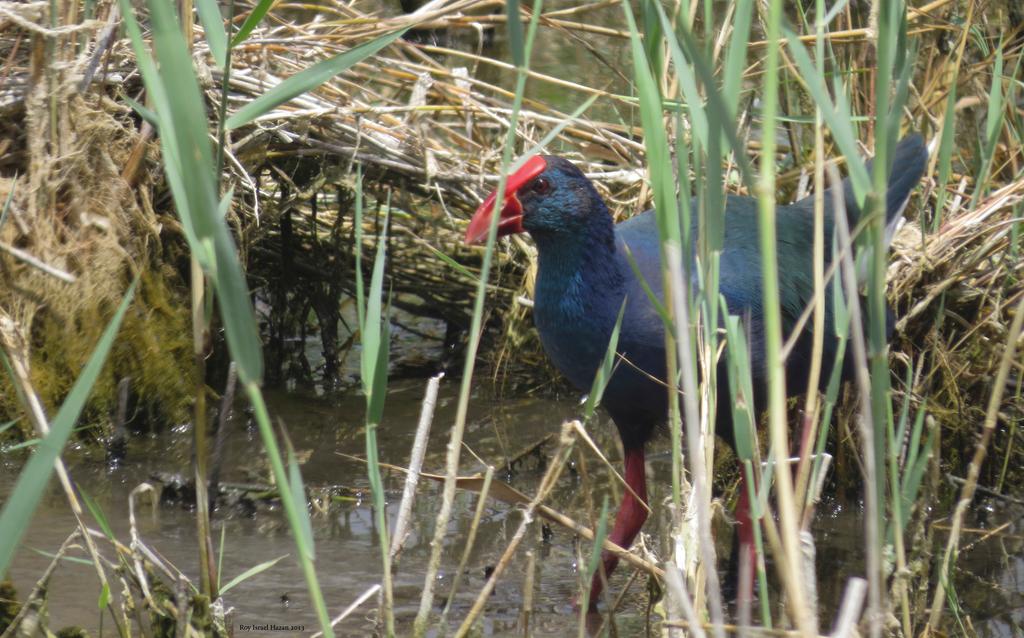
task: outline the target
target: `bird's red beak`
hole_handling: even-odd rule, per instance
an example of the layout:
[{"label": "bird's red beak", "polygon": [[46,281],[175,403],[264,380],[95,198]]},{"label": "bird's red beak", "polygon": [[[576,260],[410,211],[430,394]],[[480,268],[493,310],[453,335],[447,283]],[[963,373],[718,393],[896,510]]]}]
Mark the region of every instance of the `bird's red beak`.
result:
[{"label": "bird's red beak", "polygon": [[[522,224],[523,208],[517,196],[519,189],[546,170],[546,162],[542,156],[533,156],[520,169],[507,178],[504,201],[499,213],[497,237],[524,232]],[[492,192],[479,207],[471,219],[466,231],[465,240],[466,244],[474,244],[486,241],[487,236],[496,205],[497,192]]]}]

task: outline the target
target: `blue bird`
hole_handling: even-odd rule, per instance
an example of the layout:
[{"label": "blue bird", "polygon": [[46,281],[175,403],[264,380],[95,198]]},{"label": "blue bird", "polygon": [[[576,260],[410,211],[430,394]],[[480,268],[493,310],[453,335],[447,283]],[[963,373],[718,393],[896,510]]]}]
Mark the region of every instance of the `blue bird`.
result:
[{"label": "blue bird", "polygon": [[[626,257],[627,247],[647,284],[660,298],[663,287],[655,212],[650,209],[617,225],[591,181],[571,161],[555,156],[534,156],[508,178],[497,224],[498,236],[528,232],[537,246],[538,263],[533,316],[543,347],[557,369],[580,391],[589,391],[603,358],[621,306],[626,299],[617,350],[630,365],[618,365],[603,394],[602,403],[616,425],[623,444],[626,482],[635,494],[625,493],[609,539],[628,550],[647,517],[644,447],[658,425],[666,420],[668,404],[664,323]],[[745,318],[749,344],[755,409],[765,410],[767,390],[761,263],[758,245],[757,200],[731,194],[726,201],[723,248],[720,259],[720,290],[731,313]],[[780,299],[784,336],[789,337],[802,312],[813,301],[813,197],[775,209]],[[921,137],[913,133],[896,146],[886,194],[886,226],[892,229],[924,171],[928,153]],[[807,391],[813,338],[808,325],[798,337],[786,361],[786,393],[791,396]],[[716,432],[732,445],[733,433],[724,362],[717,372],[719,380]],[[493,192],[476,211],[466,231],[466,243],[479,243],[487,238],[497,194]],[[830,370],[838,353],[831,294],[827,294],[822,370]],[[743,488],[737,508],[740,551],[752,551],[752,529]],[[825,194],[825,265],[830,264],[834,219],[832,198]],[[848,180],[841,185],[849,226],[853,230],[861,215]],[[590,605],[596,605],[603,586],[599,573],[591,585]],[[604,571],[609,576],[619,560],[607,551],[603,557]],[[691,237],[697,238],[697,219],[694,215]]]}]

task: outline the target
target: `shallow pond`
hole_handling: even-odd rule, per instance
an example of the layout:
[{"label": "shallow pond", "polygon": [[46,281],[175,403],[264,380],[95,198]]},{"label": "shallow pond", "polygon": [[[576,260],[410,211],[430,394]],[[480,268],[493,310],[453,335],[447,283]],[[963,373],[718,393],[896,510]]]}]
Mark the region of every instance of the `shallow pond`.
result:
[{"label": "shallow pond", "polygon": [[[355,496],[335,501],[327,514],[313,515],[317,571],[330,609],[335,615],[380,579],[378,540],[369,503],[360,497],[367,485],[364,465],[343,455],[364,455],[363,400],[357,396],[331,401],[292,394],[270,395],[273,416],[286,426],[299,454],[306,457],[302,472],[308,486],[350,486]],[[238,585],[224,597],[235,629],[251,624],[302,625],[311,632],[316,626],[288,527],[276,509],[261,508],[254,514],[225,506],[214,513],[214,544],[224,529],[223,582],[274,557],[289,555],[270,569]],[[543,541],[537,524],[485,607],[484,635],[515,635],[522,602],[526,549],[533,549],[537,558],[533,629],[536,635],[563,636],[576,631],[570,600],[576,589],[577,544],[572,534],[555,526]],[[963,545],[958,591],[971,624],[983,635],[1012,637],[1024,621],[1024,569],[1019,532],[1005,532],[976,544],[983,534],[969,534]],[[527,398],[494,400],[488,387],[472,403],[463,462],[463,475],[482,469],[474,454],[500,468],[532,444],[557,431],[561,420],[576,413],[573,401]],[[155,436],[132,439],[126,464],[111,471],[102,458],[70,452],[68,462],[77,485],[100,505],[120,540],[128,541],[128,492],[156,472],[177,473],[188,467],[191,433],[185,428]],[[815,531],[823,618],[831,618],[846,580],[862,566],[862,516],[859,508],[830,503],[822,507]],[[418,605],[433,525],[440,500],[440,485],[425,481],[417,494],[411,529],[396,572],[395,591],[400,636],[408,633]],[[23,597],[50,562],[49,556],[75,528],[67,506],[55,482],[36,514],[10,574]],[[496,501],[487,504],[476,545],[450,616],[457,623],[464,616],[521,520],[518,510]],[[195,520],[186,506],[162,505],[153,517],[141,507],[138,527],[143,541],[198,583]],[[52,578],[48,604],[53,628],[76,624],[97,632],[99,587],[92,567],[65,561]],[[380,437],[382,461],[406,465],[425,383],[418,379],[394,384]],[[267,482],[259,437],[240,408],[232,422],[223,482]],[[461,554],[477,497],[471,493],[458,494],[437,590],[442,604]],[[457,382],[444,380],[424,470],[442,472],[448,430],[454,418]],[[565,471],[548,504],[580,520],[587,520],[586,496],[578,464]],[[548,444],[539,455],[528,455],[497,477],[532,495],[554,445]],[[643,635],[646,620],[646,579],[638,579],[617,619],[620,635]],[[668,440],[656,440],[650,462],[654,504],[668,496]],[[342,635],[365,636],[374,629],[374,598],[338,626]],[[585,459],[593,487],[588,492],[598,509],[608,486],[607,474],[589,453]],[[404,477],[396,473],[387,476],[388,513],[393,523]],[[595,437],[614,460],[619,459],[610,425],[604,420],[595,427]],[[994,528],[1011,518],[1011,512],[980,504],[988,519],[971,527]],[[10,491],[18,468],[8,455],[6,469],[0,476],[0,497]],[[619,569],[612,588],[618,592],[629,577],[626,569]],[[727,553],[728,533],[720,533],[719,556]],[[658,516],[644,530],[658,537]],[[110,635],[110,619],[104,618],[105,632]]]}]

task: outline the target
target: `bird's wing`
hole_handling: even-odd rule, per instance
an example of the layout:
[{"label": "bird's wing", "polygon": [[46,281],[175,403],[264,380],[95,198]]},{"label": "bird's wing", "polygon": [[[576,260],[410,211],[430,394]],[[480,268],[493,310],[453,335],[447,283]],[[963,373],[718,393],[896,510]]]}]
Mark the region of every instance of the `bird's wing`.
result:
[{"label": "bird's wing", "polygon": [[[727,205],[724,246],[721,257],[719,290],[725,298],[731,313],[741,316],[763,317],[763,281],[756,199],[730,195]],[[792,206],[780,206],[776,208],[777,265],[780,306],[783,332],[789,334],[813,296],[813,217],[801,208]],[[827,220],[825,228],[826,243],[831,236],[831,220]],[[749,327],[752,332],[761,330],[760,321]]]},{"label": "bird's wing", "polygon": [[[626,247],[634,262],[637,270],[650,287],[661,300],[662,280],[662,271],[660,261],[659,239],[655,214],[653,210],[648,210],[620,223],[616,227],[616,237],[620,245]],[[628,281],[636,274],[633,270],[633,266],[624,260],[621,267],[627,269],[626,280]]]},{"label": "bird's wing", "polygon": [[[727,204],[724,245],[721,256],[719,290],[726,300],[730,313],[741,316],[762,317],[763,313],[762,273],[756,201],[747,197],[729,196]],[[813,297],[813,216],[800,206],[778,206],[777,252],[783,332],[788,333]],[[617,238],[629,247],[638,269],[658,299],[662,301],[662,277],[656,220],[653,211],[646,211],[616,226]],[[832,219],[826,219],[825,232],[828,259],[832,230]],[[636,284],[628,294],[635,296],[647,294]],[[625,259],[623,268],[633,271]],[[758,323],[751,330],[761,330]],[[693,235],[695,242],[697,233],[694,226]]]},{"label": "bird's wing", "polygon": [[663,343],[662,320],[650,300],[645,285],[660,304],[664,301],[658,230],[654,210],[649,210],[632,217],[616,226],[616,238],[620,248],[628,249],[629,258],[624,250],[617,250],[619,268],[627,284],[626,291],[628,302],[627,313],[623,320],[631,329],[623,331],[623,338],[642,342]]}]

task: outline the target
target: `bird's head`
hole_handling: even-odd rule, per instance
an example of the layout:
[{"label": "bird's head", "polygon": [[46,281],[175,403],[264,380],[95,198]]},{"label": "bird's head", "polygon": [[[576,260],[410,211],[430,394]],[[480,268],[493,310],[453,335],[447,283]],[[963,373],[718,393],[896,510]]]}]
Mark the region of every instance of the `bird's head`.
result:
[{"label": "bird's head", "polygon": [[[498,212],[497,237],[528,231],[534,238],[561,235],[583,235],[585,230],[596,221],[611,223],[606,207],[588,178],[570,161],[556,156],[533,156],[507,179],[503,202]],[[476,211],[467,228],[465,240],[468,244],[480,243],[486,240],[495,206],[497,192],[492,192]]]}]

